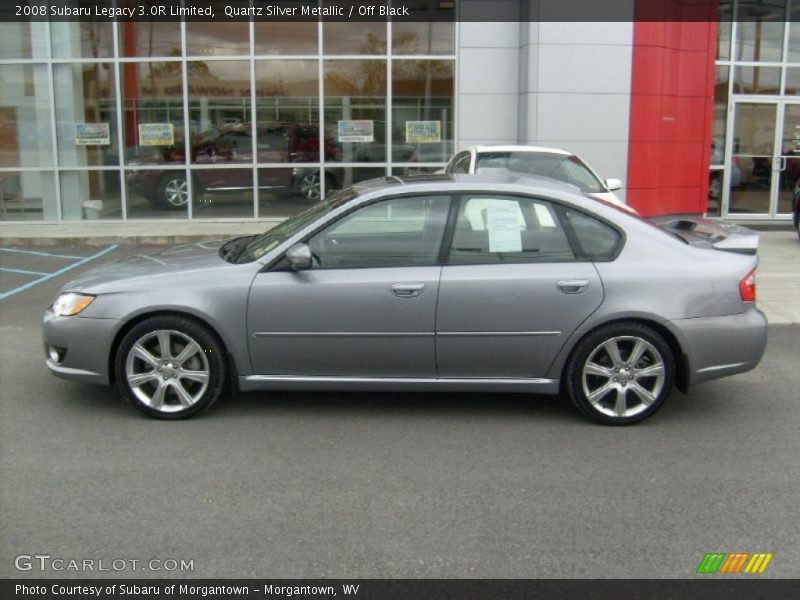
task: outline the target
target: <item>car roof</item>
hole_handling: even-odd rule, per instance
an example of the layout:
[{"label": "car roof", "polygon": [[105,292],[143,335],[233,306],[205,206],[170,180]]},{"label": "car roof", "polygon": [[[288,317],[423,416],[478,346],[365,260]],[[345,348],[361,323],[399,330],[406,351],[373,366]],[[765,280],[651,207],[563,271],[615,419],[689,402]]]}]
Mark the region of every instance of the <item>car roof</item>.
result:
[{"label": "car roof", "polygon": [[566,156],[573,155],[573,153],[560,148],[522,145],[477,145],[472,147],[477,153],[498,152],[519,152],[542,153],[550,153],[568,155]]},{"label": "car roof", "polygon": [[465,190],[471,188],[482,188],[489,191],[495,186],[515,186],[529,192],[538,192],[546,194],[550,192],[557,192],[583,196],[582,192],[577,187],[567,183],[545,177],[511,172],[500,172],[489,174],[432,174],[409,176],[393,176],[363,181],[352,186],[358,195],[374,192],[395,187],[424,188],[431,191],[444,187],[454,190]]}]

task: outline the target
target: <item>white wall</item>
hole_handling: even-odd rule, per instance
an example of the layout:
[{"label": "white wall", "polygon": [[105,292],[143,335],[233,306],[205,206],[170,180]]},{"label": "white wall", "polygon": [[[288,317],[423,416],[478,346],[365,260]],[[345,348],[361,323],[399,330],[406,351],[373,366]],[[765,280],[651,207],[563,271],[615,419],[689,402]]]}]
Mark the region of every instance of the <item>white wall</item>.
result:
[{"label": "white wall", "polygon": [[458,138],[460,148],[476,144],[520,143],[562,147],[581,155],[603,177],[616,177],[625,180],[627,170],[633,23],[527,22],[488,23],[460,22],[459,27],[458,60]]}]

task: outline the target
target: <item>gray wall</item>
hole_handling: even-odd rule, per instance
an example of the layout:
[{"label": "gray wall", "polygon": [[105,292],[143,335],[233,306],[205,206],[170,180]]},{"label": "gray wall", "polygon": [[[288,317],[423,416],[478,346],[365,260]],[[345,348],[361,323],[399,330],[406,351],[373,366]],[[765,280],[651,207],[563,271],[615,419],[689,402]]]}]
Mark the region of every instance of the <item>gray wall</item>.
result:
[{"label": "gray wall", "polygon": [[459,22],[458,54],[458,118],[457,129],[460,148],[478,144],[523,144],[561,147],[579,154],[597,170],[601,177],[617,177],[625,181],[627,170],[633,23],[527,22]]}]

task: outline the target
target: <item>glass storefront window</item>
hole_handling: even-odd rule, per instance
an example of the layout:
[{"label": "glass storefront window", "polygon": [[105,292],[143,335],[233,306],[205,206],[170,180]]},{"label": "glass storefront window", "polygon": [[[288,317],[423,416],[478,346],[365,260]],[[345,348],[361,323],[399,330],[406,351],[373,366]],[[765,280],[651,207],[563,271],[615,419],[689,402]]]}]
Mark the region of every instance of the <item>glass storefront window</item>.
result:
[{"label": "glass storefront window", "polygon": [[55,97],[59,158],[59,164],[63,166],[110,166],[119,164],[117,137],[117,109],[113,65],[109,63],[90,63],[86,64],[54,64]]},{"label": "glass storefront window", "polygon": [[785,89],[784,93],[787,95],[800,95],[800,68],[795,68],[787,67],[786,72],[785,85]]},{"label": "glass storefront window", "polygon": [[149,218],[162,219],[176,218],[181,219],[187,218],[189,195],[186,171],[181,169],[138,169],[125,171],[127,203],[127,215],[129,219]]},{"label": "glass storefront window", "polygon": [[0,167],[36,167],[49,166],[53,164],[50,116],[49,83],[47,69],[44,65],[18,64],[0,65]]},{"label": "glass storefront window", "polygon": [[446,162],[453,153],[453,121],[454,62],[435,60],[394,60],[392,64],[393,111],[392,118],[393,139],[392,162]]},{"label": "glass storefront window", "polygon": [[181,53],[181,31],[179,22],[133,21],[121,21],[118,26],[119,30],[120,49],[119,53],[121,57],[179,57]]},{"label": "glass storefront window", "polygon": [[729,67],[725,66],[716,66],[716,72],[714,94],[713,121],[712,125],[711,152],[710,161],[712,165],[724,165],[726,131],[727,127],[728,96],[729,76]]},{"label": "glass storefront window", "polygon": [[[316,162],[320,161],[319,94],[318,61],[314,60],[271,60],[256,62],[256,109],[258,162]],[[326,141],[327,158],[333,158],[333,138],[328,137]]]},{"label": "glass storefront window", "polygon": [[320,200],[320,167],[295,167],[293,168],[262,168],[258,170],[259,201],[258,218],[285,218],[309,208],[312,204]]},{"label": "glass storefront window", "polygon": [[736,94],[761,94],[774,95],[780,93],[780,87],[781,71],[780,67],[768,67],[736,66],[734,69],[734,81],[733,92]]},{"label": "glass storefront window", "polygon": [[187,64],[189,97],[189,111],[193,164],[203,164],[247,163],[253,160],[249,63],[245,61],[194,61]]},{"label": "glass storefront window", "polygon": [[60,171],[62,214],[62,220],[69,220],[122,219],[119,170],[86,170],[84,171]]},{"label": "glass storefront window", "polygon": [[782,57],[786,0],[754,0],[747,2],[738,1],[736,11],[737,28],[736,41],[736,60],[745,61],[780,61]]},{"label": "glass storefront window", "polygon": [[732,28],[732,3],[720,3],[718,6],[718,23],[717,46],[717,60],[730,60],[730,52]]},{"label": "glass storefront window", "polygon": [[255,25],[254,40],[254,52],[258,55],[313,55],[318,53],[318,26],[316,22],[271,22],[257,21]]},{"label": "glass storefront window", "polygon": [[386,60],[332,60],[324,62],[325,112],[325,136],[334,139],[330,159],[326,149],[326,160],[332,162],[382,162],[386,160],[386,105],[387,83],[386,76],[387,64]]},{"label": "glass storefront window", "polygon": [[113,57],[113,42],[112,23],[108,21],[93,21],[73,22],[52,21],[51,26],[51,40],[53,57],[62,59],[67,58],[108,58]]},{"label": "glass storefront window", "polygon": [[387,24],[383,22],[325,22],[323,26],[324,54],[339,55],[385,54],[387,50]]},{"label": "glass storefront window", "polygon": [[0,171],[0,220],[9,221],[54,220],[58,219],[58,209],[56,205],[55,176],[54,171]]},{"label": "glass storefront window", "polygon": [[24,22],[20,23],[0,22],[0,57],[5,60],[16,59],[46,58],[46,45],[45,41],[46,31],[44,22]]},{"label": "glass storefront window", "polygon": [[236,21],[228,22],[198,22],[188,21],[186,25],[186,52],[189,57],[246,55],[250,55],[249,32],[249,23]]},{"label": "glass storefront window", "polygon": [[[121,68],[123,103],[124,152],[127,164],[141,166],[152,164],[183,164],[185,159],[182,69],[180,62],[146,62],[142,63],[122,63]],[[196,124],[191,124],[194,132]]]},{"label": "glass storefront window", "polygon": [[207,218],[250,218],[254,217],[253,174],[252,169],[240,169],[192,169],[193,195],[192,209],[194,218],[200,219]]},{"label": "glass storefront window", "polygon": [[720,170],[711,170],[709,177],[708,199],[707,214],[709,216],[720,216],[721,212],[721,202],[722,196],[724,171]]},{"label": "glass storefront window", "polygon": [[443,54],[450,55],[455,53],[455,27],[453,22],[396,22],[392,24],[392,53],[396,55],[436,55]]}]

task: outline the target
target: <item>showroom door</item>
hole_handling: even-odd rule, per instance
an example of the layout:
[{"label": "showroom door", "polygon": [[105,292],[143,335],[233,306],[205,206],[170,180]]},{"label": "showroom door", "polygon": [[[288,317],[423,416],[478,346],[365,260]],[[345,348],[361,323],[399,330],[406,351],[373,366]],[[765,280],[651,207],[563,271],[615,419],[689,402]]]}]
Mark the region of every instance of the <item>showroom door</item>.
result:
[{"label": "showroom door", "polygon": [[723,216],[737,218],[789,218],[791,210],[791,201],[800,178],[800,103],[791,101],[759,100],[735,100],[729,134],[728,155],[726,162],[728,166],[726,194],[723,200]]}]

